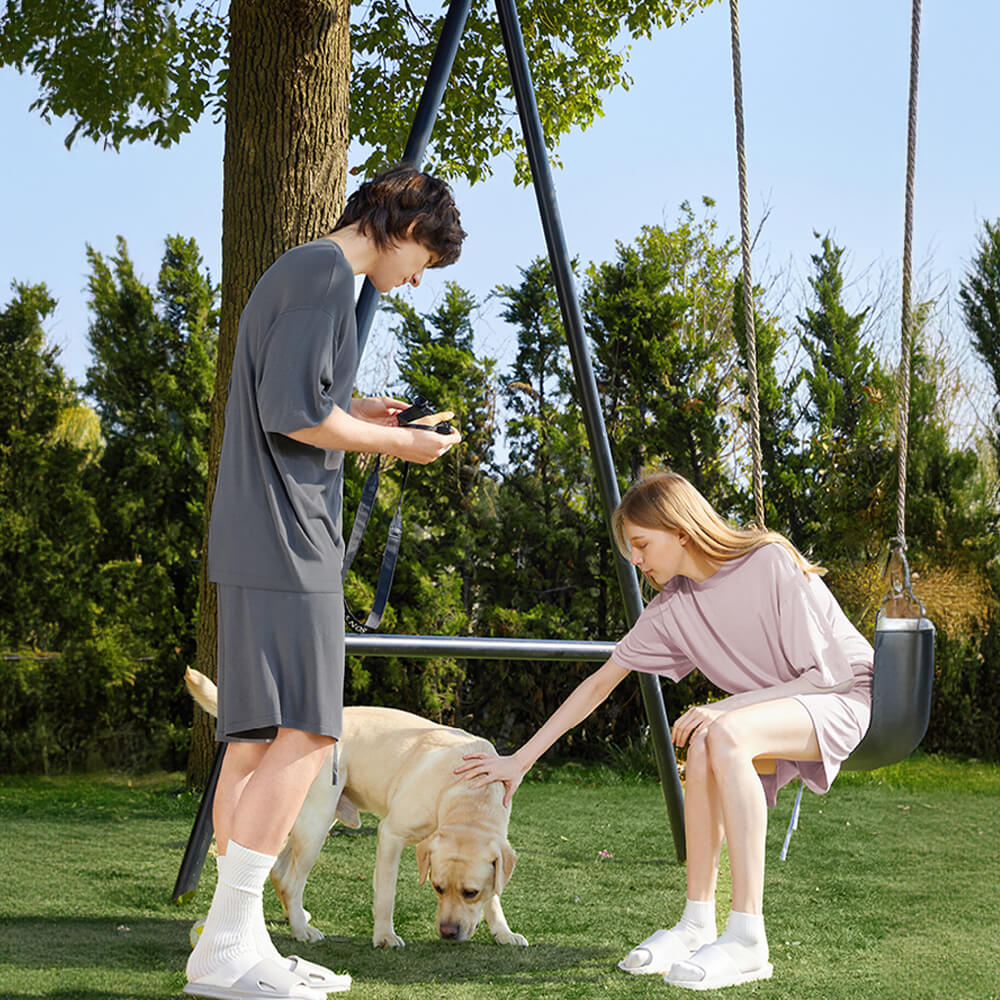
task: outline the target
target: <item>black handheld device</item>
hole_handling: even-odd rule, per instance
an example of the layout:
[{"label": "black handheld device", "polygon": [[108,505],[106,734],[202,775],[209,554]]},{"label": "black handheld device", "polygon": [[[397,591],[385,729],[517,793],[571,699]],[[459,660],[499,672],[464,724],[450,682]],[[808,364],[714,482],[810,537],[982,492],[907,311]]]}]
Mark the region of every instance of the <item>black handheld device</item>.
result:
[{"label": "black handheld device", "polygon": [[423,429],[442,434],[449,434],[452,430],[451,424],[446,421],[433,425],[412,424],[413,421],[430,416],[439,411],[437,407],[428,401],[425,397],[418,395],[411,406],[396,415],[400,426],[411,425],[418,429]]}]

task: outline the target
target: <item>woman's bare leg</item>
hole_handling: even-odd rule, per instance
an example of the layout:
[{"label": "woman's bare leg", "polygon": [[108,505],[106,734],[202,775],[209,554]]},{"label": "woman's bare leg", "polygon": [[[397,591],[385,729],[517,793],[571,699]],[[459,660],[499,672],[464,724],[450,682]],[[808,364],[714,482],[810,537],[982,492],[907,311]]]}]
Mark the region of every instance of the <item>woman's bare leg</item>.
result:
[{"label": "woman's bare leg", "polygon": [[794,697],[759,703],[725,713],[709,726],[706,740],[719,794],[733,881],[733,909],[745,913],[762,914],[765,842],[767,819],[765,796],[754,762],[755,758],[774,759],[819,760],[820,752],[812,720],[806,708]]},{"label": "woman's bare leg", "polygon": [[717,940],[702,947],[689,958],[675,964],[666,978],[667,983],[698,989],[711,989],[769,978],[772,972],[763,916],[764,851],[767,819],[765,797],[755,761],[764,766],[776,759],[819,760],[819,748],[812,720],[804,706],[792,697],[754,704],[722,714],[707,725],[706,744],[721,808],[733,882],[732,910],[725,930]]},{"label": "woman's bare leg", "polygon": [[688,748],[685,769],[685,828],[687,848],[687,899],[702,901],[714,900],[724,833],[723,817],[718,787],[709,754],[706,732],[698,732],[692,739]]},{"label": "woman's bare leg", "polygon": [[687,869],[687,900],[679,921],[668,929],[658,930],[632,949],[619,965],[624,971],[643,974],[668,972],[675,962],[685,960],[701,946],[715,939],[717,935],[714,898],[723,833],[721,808],[709,761],[705,738],[703,734],[694,736],[688,749],[685,776],[685,829],[688,848]]}]

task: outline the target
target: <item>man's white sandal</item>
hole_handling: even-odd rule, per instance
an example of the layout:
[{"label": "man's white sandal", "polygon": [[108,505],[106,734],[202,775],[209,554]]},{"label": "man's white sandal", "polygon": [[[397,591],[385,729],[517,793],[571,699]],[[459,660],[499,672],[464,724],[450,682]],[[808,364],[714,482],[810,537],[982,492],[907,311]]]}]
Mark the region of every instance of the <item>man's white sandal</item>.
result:
[{"label": "man's white sandal", "polygon": [[[348,974],[338,974],[321,965],[309,961],[296,955],[292,955],[285,958],[280,958],[279,963],[304,981],[310,988],[323,992],[347,992],[351,987],[353,978]],[[202,918],[193,925],[189,934],[191,947],[195,947],[206,920]]]},{"label": "man's white sandal", "polygon": [[296,955],[290,955],[282,961],[289,966],[291,972],[305,981],[310,988],[323,992],[347,992],[351,987],[353,978],[348,974],[339,974],[321,965],[311,962]]},{"label": "man's white sandal", "polygon": [[326,990],[310,988],[302,978],[289,970],[287,966],[271,959],[262,959],[240,975],[233,965],[221,967],[211,974],[188,983],[183,989],[184,994],[218,1000],[261,1000],[266,997],[272,1000],[325,1000]]}]

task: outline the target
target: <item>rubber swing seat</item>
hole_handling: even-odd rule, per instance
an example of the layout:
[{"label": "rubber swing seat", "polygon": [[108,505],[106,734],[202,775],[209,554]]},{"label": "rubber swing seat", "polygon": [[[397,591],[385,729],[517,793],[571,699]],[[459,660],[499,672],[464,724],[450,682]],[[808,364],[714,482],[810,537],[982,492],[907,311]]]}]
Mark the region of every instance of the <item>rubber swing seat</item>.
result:
[{"label": "rubber swing seat", "polygon": [[928,618],[889,618],[880,613],[875,630],[872,717],[866,736],[841,767],[847,770],[871,770],[905,759],[919,744],[927,730],[931,708],[935,655],[935,627]]}]

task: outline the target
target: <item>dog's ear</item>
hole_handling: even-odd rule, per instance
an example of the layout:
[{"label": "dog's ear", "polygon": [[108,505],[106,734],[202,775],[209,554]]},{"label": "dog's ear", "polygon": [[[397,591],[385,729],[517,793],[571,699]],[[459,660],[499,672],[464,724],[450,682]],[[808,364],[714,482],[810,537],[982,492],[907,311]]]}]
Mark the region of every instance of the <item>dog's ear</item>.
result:
[{"label": "dog's ear", "polygon": [[416,854],[419,874],[418,883],[422,885],[425,881],[430,871],[431,851],[431,846],[436,834],[432,834],[420,842],[416,846]]},{"label": "dog's ear", "polygon": [[516,854],[505,840],[498,850],[498,855],[493,861],[494,873],[494,893],[499,896],[513,872],[516,861]]}]

